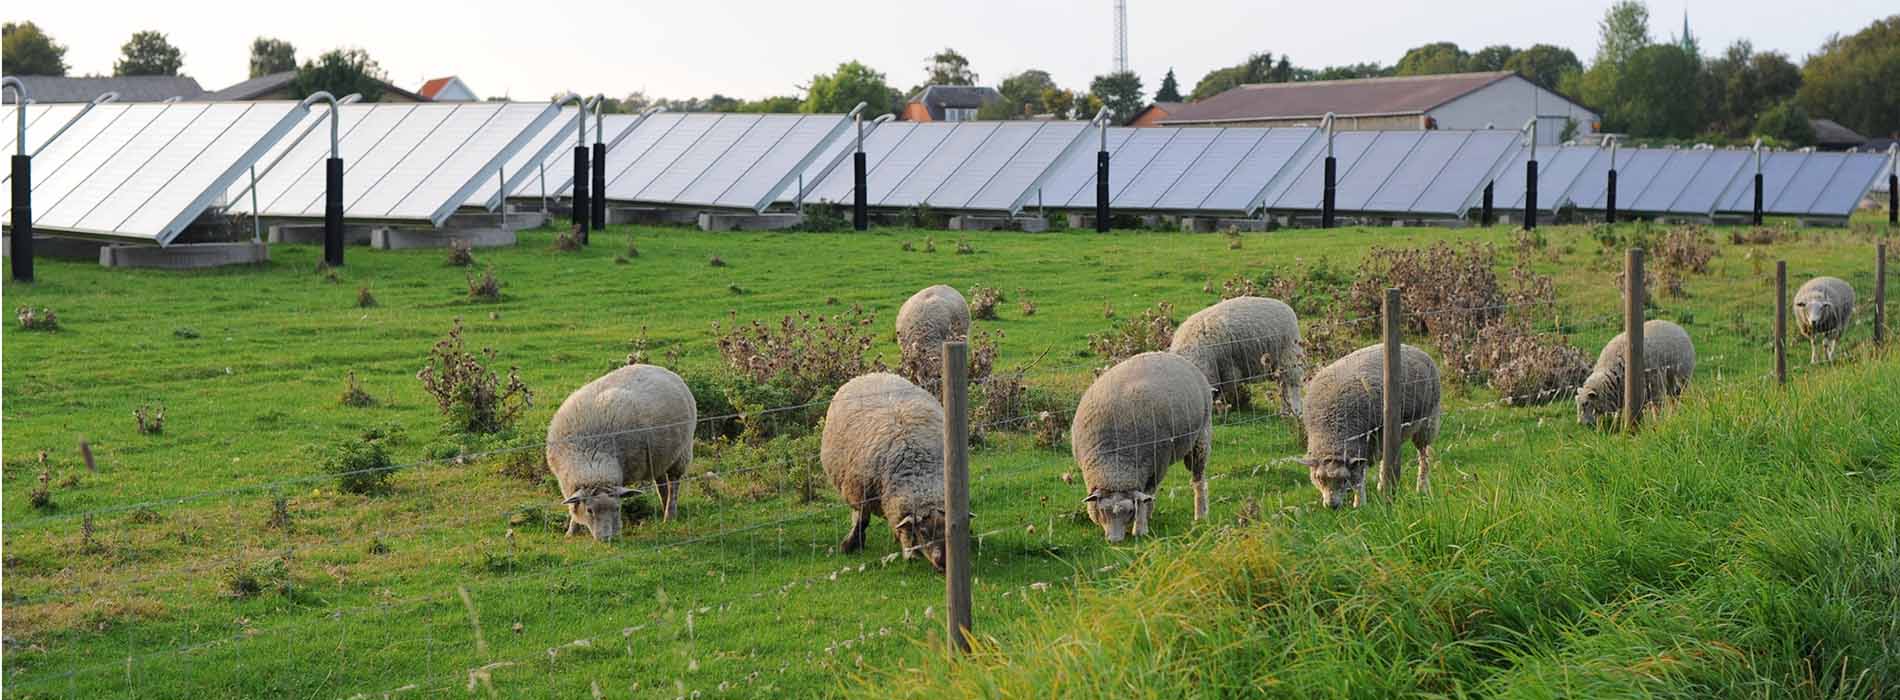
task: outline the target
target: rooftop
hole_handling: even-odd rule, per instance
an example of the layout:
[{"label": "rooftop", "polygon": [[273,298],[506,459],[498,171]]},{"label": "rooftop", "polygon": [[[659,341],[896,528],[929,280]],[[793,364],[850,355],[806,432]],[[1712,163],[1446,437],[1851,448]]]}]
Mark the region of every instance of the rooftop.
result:
[{"label": "rooftop", "polygon": [[1342,117],[1422,114],[1486,86],[1516,77],[1515,72],[1490,72],[1241,85],[1204,100],[1182,106],[1159,123],[1166,125],[1226,122],[1265,119],[1322,118],[1328,111]]}]

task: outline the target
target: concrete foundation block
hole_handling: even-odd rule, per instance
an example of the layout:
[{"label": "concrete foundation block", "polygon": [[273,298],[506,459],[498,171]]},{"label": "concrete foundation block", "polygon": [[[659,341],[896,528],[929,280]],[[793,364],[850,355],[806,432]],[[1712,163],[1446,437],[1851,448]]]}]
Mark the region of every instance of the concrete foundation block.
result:
[{"label": "concrete foundation block", "polygon": [[[267,242],[274,243],[323,245],[324,240],[323,224],[291,223],[270,224],[267,228]],[[371,232],[373,227],[361,225],[344,225],[344,238],[346,245],[369,245],[371,241]]]},{"label": "concrete foundation block", "polygon": [[1093,229],[1095,225],[1095,217],[1091,214],[1081,214],[1071,213],[1066,215],[1069,229]]},{"label": "concrete foundation block", "polygon": [[261,242],[181,244],[166,247],[109,245],[99,248],[98,261],[104,268],[124,268],[192,269],[261,263],[269,261],[268,246],[262,243]]},{"label": "concrete foundation block", "polygon": [[514,231],[501,228],[472,228],[436,230],[386,227],[378,227],[372,233],[371,247],[380,250],[443,248],[449,247],[454,240],[462,240],[477,248],[507,247],[516,245],[519,239]]},{"label": "concrete foundation block", "polygon": [[1043,232],[1048,230],[1047,220],[1041,217],[1020,217],[969,215],[958,215],[950,218],[947,225],[949,230],[972,231],[993,231],[1000,230],[1034,232]]},{"label": "concrete foundation block", "polygon": [[687,210],[652,208],[624,207],[610,207],[607,211],[607,225],[631,224],[636,225],[696,225],[700,223],[699,212]]},{"label": "concrete foundation block", "polygon": [[[38,234],[34,237],[34,257],[76,260],[99,260],[100,250],[108,244],[101,242],[87,240],[55,237]],[[11,235],[0,236],[0,260],[11,254]]]},{"label": "concrete foundation block", "polygon": [[504,215],[503,228],[514,231],[537,228],[546,224],[550,218],[547,214],[537,211],[525,211],[521,212],[509,212]]},{"label": "concrete foundation block", "polygon": [[802,214],[699,213],[698,218],[698,225],[701,230],[711,232],[722,231],[781,230],[795,227],[802,222]]},{"label": "concrete foundation block", "polygon": [[1221,230],[1216,219],[1209,217],[1181,217],[1180,222],[1180,231],[1184,233],[1209,233]]}]

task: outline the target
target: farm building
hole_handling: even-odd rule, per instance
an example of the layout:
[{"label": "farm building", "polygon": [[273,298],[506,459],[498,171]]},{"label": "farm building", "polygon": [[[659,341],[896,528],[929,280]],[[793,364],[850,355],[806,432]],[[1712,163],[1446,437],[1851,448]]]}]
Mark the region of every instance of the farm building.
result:
[{"label": "farm building", "polygon": [[931,85],[923,88],[911,97],[903,107],[899,116],[899,120],[915,122],[952,121],[972,121],[977,119],[977,112],[983,106],[1003,99],[1000,93],[996,88],[980,86],[961,86]]},{"label": "farm building", "polygon": [[1158,126],[1160,121],[1168,118],[1182,109],[1188,103],[1180,102],[1156,102],[1136,113],[1134,117],[1127,122],[1125,126],[1136,127],[1147,127]]},{"label": "farm building", "polygon": [[1335,113],[1337,130],[1400,130],[1516,128],[1537,115],[1539,144],[1562,143],[1569,124],[1575,123],[1572,138],[1585,138],[1597,131],[1599,114],[1556,92],[1540,86],[1510,71],[1245,85],[1187,105],[1154,123],[1164,126],[1316,126],[1327,112]]},{"label": "farm building", "polygon": [[[247,80],[216,91],[205,93],[194,98],[209,101],[246,101],[299,99],[291,90],[291,83],[297,71],[283,71]],[[381,86],[382,92],[376,101],[383,102],[416,102],[429,101],[424,97],[384,81]]]},{"label": "farm building", "polygon": [[1818,118],[1809,120],[1814,132],[1816,149],[1827,151],[1842,151],[1854,149],[1869,141],[1866,137],[1830,119]]},{"label": "farm building", "polygon": [[[90,102],[106,93],[116,93],[119,102],[157,102],[172,98],[195,99],[202,97],[206,92],[194,78],[179,76],[75,77],[26,75],[16,77],[24,83],[34,102],[42,104]],[[10,104],[15,100],[11,91],[4,93],[5,103]]]},{"label": "farm building", "polygon": [[480,101],[480,97],[463,81],[456,75],[427,80],[418,92],[423,97],[431,101],[442,102],[467,102]]}]

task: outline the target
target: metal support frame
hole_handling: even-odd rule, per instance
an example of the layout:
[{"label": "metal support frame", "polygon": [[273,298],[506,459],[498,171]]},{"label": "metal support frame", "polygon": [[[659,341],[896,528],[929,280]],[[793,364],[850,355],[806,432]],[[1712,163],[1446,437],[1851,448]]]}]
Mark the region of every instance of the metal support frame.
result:
[{"label": "metal support frame", "polygon": [[571,217],[582,246],[587,244],[592,208],[589,192],[590,176],[586,121],[593,102],[577,94],[571,93],[556,100],[557,105],[564,106],[571,102],[579,107],[576,117],[578,136],[574,151]]},{"label": "metal support frame", "polygon": [[1606,137],[1610,146],[1610,162],[1606,177],[1606,223],[1613,224],[1617,221],[1617,187],[1618,173],[1616,165],[1616,159],[1618,143],[1615,139]]},{"label": "metal support frame", "polygon": [[1493,225],[1494,221],[1494,182],[1487,182],[1482,193],[1480,222],[1482,226],[1489,227]]},{"label": "metal support frame", "polygon": [[1764,218],[1763,214],[1764,200],[1764,181],[1762,170],[1761,140],[1757,139],[1752,147],[1754,158],[1755,171],[1753,178],[1753,201],[1751,223],[1758,226],[1763,224]]},{"label": "metal support frame", "polygon": [[590,229],[596,231],[604,230],[606,223],[606,157],[607,147],[604,141],[604,127],[602,113],[602,106],[605,100],[604,95],[597,95],[594,99],[595,139],[593,144],[592,175],[592,195],[590,213]]},{"label": "metal support frame", "polygon": [[[306,109],[319,100],[326,101],[329,106],[328,118],[330,123],[330,154],[326,161],[326,176],[324,226],[324,263],[332,267],[344,265],[344,250],[345,244],[343,228],[344,208],[344,163],[340,156],[340,121],[339,100],[328,92],[320,91],[303,99],[298,106]],[[253,216],[260,215],[253,204]]]},{"label": "metal support frame", "polygon": [[1108,233],[1111,227],[1110,194],[1110,179],[1111,157],[1107,147],[1107,134],[1109,110],[1105,107],[1099,110],[1093,121],[1098,129],[1098,146],[1096,176],[1096,200],[1095,209],[1096,229],[1097,233]]},{"label": "metal support frame", "polygon": [[29,93],[23,82],[9,75],[0,80],[0,90],[11,89],[15,95],[17,124],[16,151],[11,160],[11,176],[12,198],[10,248],[9,252],[12,279],[19,282],[30,282],[34,280],[34,234],[32,226],[31,189],[31,156],[27,149],[27,108],[30,103]]},{"label": "metal support frame", "polygon": [[1325,132],[1325,153],[1323,169],[1323,184],[1321,208],[1321,228],[1333,228],[1335,224],[1336,210],[1336,181],[1337,171],[1334,150],[1334,141],[1336,113],[1328,112],[1324,117],[1322,127]]},{"label": "metal support frame", "polygon": [[857,231],[868,231],[867,157],[864,148],[864,128],[861,112],[854,112],[853,119],[855,145],[853,155],[853,209],[852,213],[853,229]]},{"label": "metal support frame", "polygon": [[1533,117],[1527,121],[1524,129],[1529,147],[1529,158],[1526,165],[1526,191],[1523,215],[1523,229],[1527,231],[1534,230],[1537,224],[1538,190],[1537,192],[1538,174],[1537,147],[1537,118]]},{"label": "metal support frame", "polygon": [[1889,147],[1889,157],[1890,173],[1888,179],[1888,217],[1890,226],[1900,225],[1900,143]]}]

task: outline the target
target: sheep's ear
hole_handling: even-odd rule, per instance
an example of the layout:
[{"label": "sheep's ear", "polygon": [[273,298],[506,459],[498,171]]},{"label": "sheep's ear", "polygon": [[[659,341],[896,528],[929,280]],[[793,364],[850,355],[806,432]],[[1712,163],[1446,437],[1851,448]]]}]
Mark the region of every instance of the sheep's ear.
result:
[{"label": "sheep's ear", "polygon": [[1102,495],[1099,491],[1091,491],[1083,500],[1082,502],[1087,503],[1096,502],[1101,499]]},{"label": "sheep's ear", "polygon": [[1152,502],[1155,496],[1137,491],[1133,492],[1135,496],[1135,500],[1139,503]]},{"label": "sheep's ear", "polygon": [[1311,468],[1318,465],[1318,461],[1309,457],[1300,457],[1295,459],[1296,462],[1306,467]]},{"label": "sheep's ear", "polygon": [[909,515],[906,515],[895,524],[893,528],[901,530],[912,527],[914,524],[913,516]]},{"label": "sheep's ear", "polygon": [[1363,466],[1369,465],[1369,459],[1362,457],[1356,457],[1349,460],[1349,464]]},{"label": "sheep's ear", "polygon": [[644,492],[639,489],[631,488],[624,486],[616,487],[616,491],[612,494],[616,497],[623,498],[640,495]]},{"label": "sheep's ear", "polygon": [[567,505],[572,505],[581,503],[583,499],[580,492],[576,492],[575,494],[568,497],[562,501],[562,504]]}]

